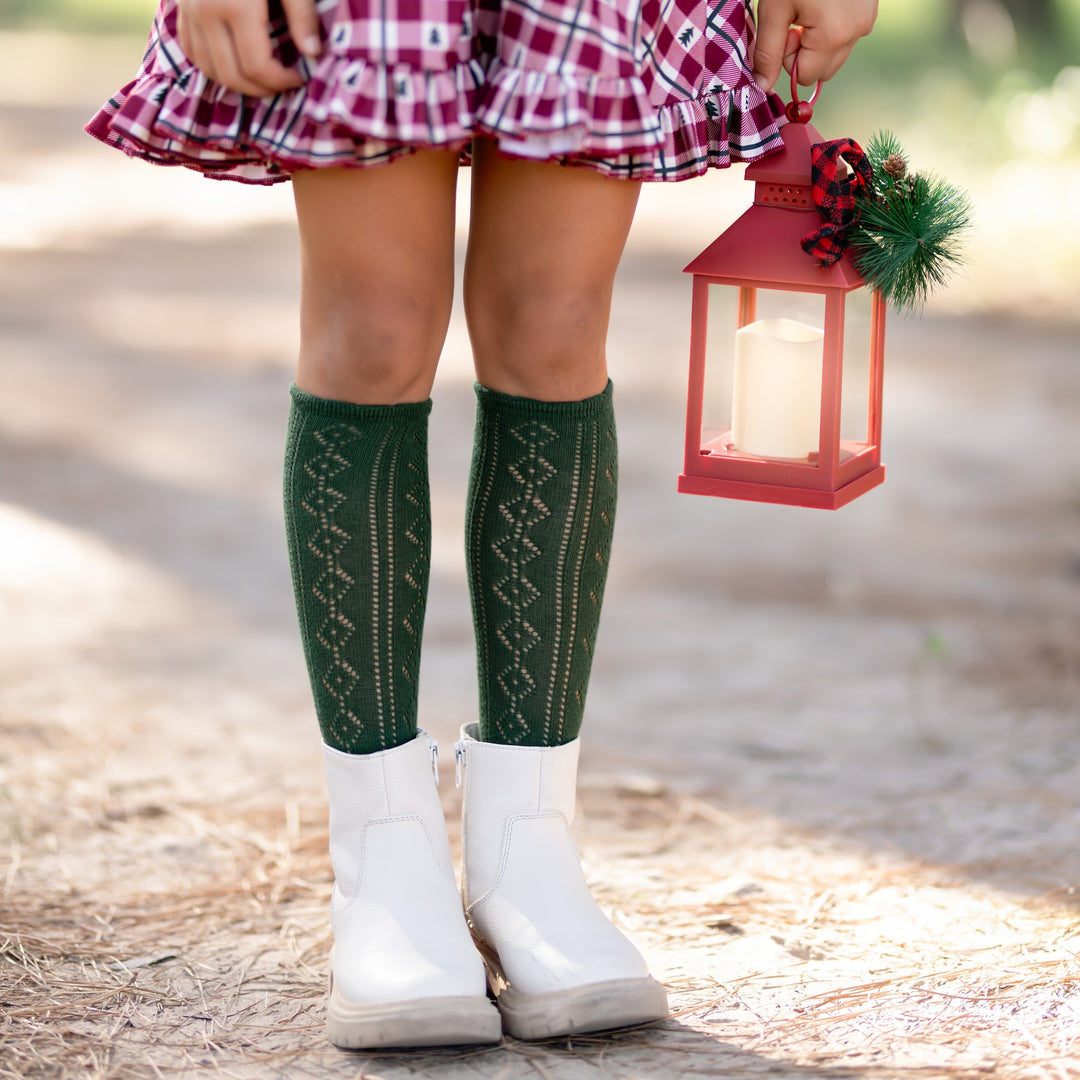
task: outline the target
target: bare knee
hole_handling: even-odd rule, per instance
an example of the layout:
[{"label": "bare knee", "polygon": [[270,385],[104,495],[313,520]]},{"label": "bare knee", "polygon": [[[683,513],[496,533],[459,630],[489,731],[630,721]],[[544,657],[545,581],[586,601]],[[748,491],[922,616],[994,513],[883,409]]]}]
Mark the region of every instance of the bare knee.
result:
[{"label": "bare knee", "polygon": [[364,404],[386,404],[427,399],[448,325],[453,288],[454,198],[458,155],[449,151],[425,151],[376,169],[327,169],[297,173],[294,182],[301,246],[301,345],[296,384],[315,395]]},{"label": "bare knee", "polygon": [[301,348],[296,381],[300,388],[321,397],[365,404],[383,404],[425,400],[430,393],[449,318],[450,297],[423,296],[404,290],[374,288],[369,285],[322,291],[317,297],[303,296],[301,326]]},{"label": "bare knee", "polygon": [[466,312],[479,382],[507,393],[548,400],[578,400],[602,391],[607,379],[605,345],[610,307],[610,283],[600,287],[561,282],[518,284],[502,289],[470,289],[467,281],[465,298]]}]

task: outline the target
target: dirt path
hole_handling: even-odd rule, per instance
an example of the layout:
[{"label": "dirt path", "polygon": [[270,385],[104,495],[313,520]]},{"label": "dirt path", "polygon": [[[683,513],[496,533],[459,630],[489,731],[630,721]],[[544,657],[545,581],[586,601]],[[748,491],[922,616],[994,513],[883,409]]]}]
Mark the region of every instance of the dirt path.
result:
[{"label": "dirt path", "polygon": [[[278,504],[280,442],[294,338],[295,243],[279,199],[224,226],[237,203],[202,203],[169,232],[155,224],[154,207],[181,190],[171,173],[154,189],[136,166],[105,161],[76,135],[77,106],[0,106],[0,185],[35,170],[85,168],[87,206],[56,206],[66,230],[41,231],[42,213],[0,252],[0,536],[0,831],[8,851],[0,913],[0,1076],[146,1077],[160,1075],[455,1077],[1080,1077],[1078,978],[1080,631],[1080,373],[1077,333],[961,319],[892,324],[887,394],[885,487],[835,515],[678,496],[688,299],[679,247],[646,211],[622,269],[610,351],[619,401],[622,487],[615,558],[588,711],[581,841],[598,895],[641,942],[672,992],[674,1019],[647,1032],[466,1054],[355,1056],[327,1049],[320,1032],[328,874],[317,740],[290,607]],[[434,567],[422,681],[422,722],[447,746],[476,708],[460,534],[472,407],[467,340],[455,315],[433,413]],[[442,786],[451,815],[456,795],[449,772]]]}]

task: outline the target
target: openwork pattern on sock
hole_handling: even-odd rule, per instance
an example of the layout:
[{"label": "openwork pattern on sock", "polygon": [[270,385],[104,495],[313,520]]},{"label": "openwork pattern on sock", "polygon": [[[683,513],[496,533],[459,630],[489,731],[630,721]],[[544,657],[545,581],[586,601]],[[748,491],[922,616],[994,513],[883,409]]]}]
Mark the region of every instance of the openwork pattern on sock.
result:
[{"label": "openwork pattern on sock", "polygon": [[[333,731],[340,732],[361,722],[351,708],[351,699],[360,681],[360,673],[349,663],[347,651],[356,634],[356,626],[347,613],[347,598],[355,585],[355,578],[348,570],[348,556],[342,558],[355,537],[337,520],[347,497],[334,484],[339,475],[353,467],[346,455],[352,444],[363,437],[360,429],[337,422],[323,431],[314,431],[312,436],[319,449],[318,455],[303,462],[301,472],[308,485],[301,494],[300,509],[311,517],[306,549],[314,558],[320,572],[307,591],[315,609],[322,616],[314,628],[314,638],[326,653],[314,676],[333,707],[326,720]],[[377,558],[374,579],[377,586]]]},{"label": "openwork pattern on sock", "polygon": [[617,487],[617,450],[610,389],[583,402],[557,403],[535,402],[478,388],[478,422],[467,518],[469,569],[478,652],[482,738],[492,741],[555,746],[576,737],[583,713],[609,558]]},{"label": "openwork pattern on sock", "polygon": [[552,515],[540,496],[542,486],[557,475],[555,468],[542,456],[544,447],[559,436],[553,429],[535,421],[530,421],[510,429],[510,438],[520,444],[520,455],[508,467],[509,476],[518,487],[497,507],[508,528],[491,543],[491,550],[505,567],[505,574],[490,586],[494,595],[506,608],[505,617],[496,625],[495,634],[510,658],[495,677],[505,697],[501,723],[522,734],[528,730],[529,722],[523,708],[529,696],[535,693],[537,682],[528,669],[528,655],[541,641],[541,636],[529,620],[528,610],[542,595],[526,575],[529,563],[541,556],[541,550],[529,536],[538,524]]},{"label": "openwork pattern on sock", "polygon": [[358,406],[315,398],[294,389],[285,477],[286,522],[299,621],[320,726],[327,744],[350,753],[366,753],[399,745],[415,734],[419,659],[430,564],[430,496],[427,473],[426,425],[430,405]]}]

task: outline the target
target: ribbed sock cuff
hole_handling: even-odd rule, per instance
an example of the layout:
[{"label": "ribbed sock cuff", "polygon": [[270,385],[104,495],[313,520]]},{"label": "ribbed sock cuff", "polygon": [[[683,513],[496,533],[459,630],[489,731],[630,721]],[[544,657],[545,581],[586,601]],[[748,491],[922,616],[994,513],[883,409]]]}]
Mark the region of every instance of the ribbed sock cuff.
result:
[{"label": "ribbed sock cuff", "polygon": [[363,405],[350,402],[321,398],[301,390],[293,384],[289,389],[293,406],[309,415],[326,419],[353,422],[388,420],[408,421],[428,418],[432,408],[432,402],[430,398],[423,402],[376,405]]},{"label": "ribbed sock cuff", "polygon": [[608,413],[612,407],[613,395],[613,384],[609,378],[606,388],[598,394],[577,401],[547,401],[510,395],[490,389],[478,383],[473,383],[479,405],[482,410],[512,410],[519,415],[543,417],[554,417],[572,419],[584,419]]}]

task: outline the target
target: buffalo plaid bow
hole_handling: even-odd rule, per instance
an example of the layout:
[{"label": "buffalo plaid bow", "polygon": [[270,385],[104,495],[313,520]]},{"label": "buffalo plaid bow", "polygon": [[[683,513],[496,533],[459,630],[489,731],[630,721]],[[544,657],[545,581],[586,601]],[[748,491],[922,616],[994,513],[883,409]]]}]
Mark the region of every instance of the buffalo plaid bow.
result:
[{"label": "buffalo plaid bow", "polygon": [[[811,149],[813,199],[823,219],[823,224],[802,239],[801,244],[804,251],[820,259],[823,266],[831,266],[842,256],[848,245],[847,229],[856,218],[857,195],[869,187],[872,173],[869,161],[858,143],[850,139],[840,139],[813,145]],[[851,167],[851,171],[842,177],[838,176],[841,156]]]}]

